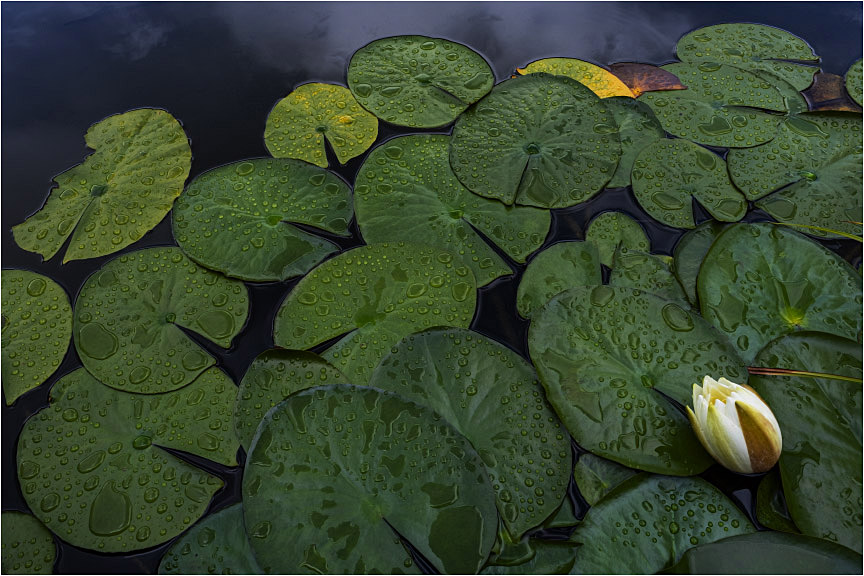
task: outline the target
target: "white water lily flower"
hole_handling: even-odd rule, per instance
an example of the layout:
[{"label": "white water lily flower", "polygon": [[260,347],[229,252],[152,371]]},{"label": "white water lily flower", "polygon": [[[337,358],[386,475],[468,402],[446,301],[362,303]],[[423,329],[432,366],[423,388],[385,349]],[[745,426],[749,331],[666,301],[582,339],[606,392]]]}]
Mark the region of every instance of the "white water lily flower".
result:
[{"label": "white water lily flower", "polygon": [[749,387],[731,382],[721,377],[718,381],[706,375],[701,386],[693,384],[693,409],[687,407],[688,416],[699,440],[712,457],[726,468],[739,473],[760,473],[769,470],[779,459],[782,447],[782,437],[778,422],[770,409],[756,392]]}]

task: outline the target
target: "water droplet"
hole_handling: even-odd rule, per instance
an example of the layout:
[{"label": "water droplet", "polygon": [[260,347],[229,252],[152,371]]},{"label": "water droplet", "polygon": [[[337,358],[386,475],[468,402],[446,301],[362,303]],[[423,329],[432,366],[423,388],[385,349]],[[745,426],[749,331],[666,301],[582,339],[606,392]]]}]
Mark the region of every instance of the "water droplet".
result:
[{"label": "water droplet", "polygon": [[235,326],[233,317],[229,313],[222,310],[212,310],[202,313],[196,320],[198,326],[212,339],[221,339],[229,336],[233,333]]},{"label": "water droplet", "polygon": [[132,511],[131,504],[128,496],[123,492],[116,490],[114,482],[110,482],[102,488],[91,505],[89,524],[90,531],[97,536],[111,536],[123,532],[130,524]]},{"label": "water droplet", "polygon": [[666,210],[679,210],[683,208],[685,204],[681,199],[664,192],[657,192],[651,196],[651,200],[660,207]]},{"label": "water droplet", "polygon": [[60,502],[60,496],[54,492],[48,494],[43,497],[40,503],[40,507],[43,512],[50,512],[55,509],[56,509]]},{"label": "water droplet", "polygon": [[113,355],[118,350],[118,339],[114,334],[106,329],[100,323],[88,323],[79,332],[78,344],[81,351],[88,356],[95,359],[103,360]]},{"label": "water droplet", "polygon": [[143,366],[138,366],[129,373],[128,378],[131,384],[137,385],[143,382],[149,378],[151,371],[149,367]]},{"label": "water droplet", "polygon": [[47,284],[43,279],[39,278],[35,278],[29,282],[26,289],[28,294],[33,297],[37,297],[43,294],[46,288]]},{"label": "water droplet", "polygon": [[77,469],[80,473],[85,474],[94,470],[101,466],[105,458],[105,451],[99,450],[87,456],[80,461],[77,466]]},{"label": "water droplet", "polygon": [[682,332],[687,332],[693,330],[694,326],[694,322],[688,313],[674,303],[669,303],[664,306],[661,312],[663,318],[668,327],[675,331]]},{"label": "water droplet", "polygon": [[355,95],[360,97],[365,98],[371,95],[372,91],[371,85],[362,83],[361,84],[357,84],[353,86],[353,91]]},{"label": "water droplet", "polygon": [[726,119],[719,116],[712,117],[711,123],[702,123],[698,124],[699,130],[705,134],[711,136],[715,136],[727,134],[732,132],[732,126]]}]

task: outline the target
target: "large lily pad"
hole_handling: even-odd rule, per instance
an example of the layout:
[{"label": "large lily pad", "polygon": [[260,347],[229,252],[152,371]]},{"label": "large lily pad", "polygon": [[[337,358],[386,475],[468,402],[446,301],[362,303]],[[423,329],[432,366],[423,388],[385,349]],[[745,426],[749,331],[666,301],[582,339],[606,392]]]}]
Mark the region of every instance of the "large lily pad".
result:
[{"label": "large lily pad", "polygon": [[615,253],[620,244],[628,248],[645,252],[650,252],[650,242],[642,226],[635,220],[623,212],[610,211],[602,213],[596,217],[589,223],[586,233],[586,242],[592,242],[597,246],[600,262],[608,267],[612,266]]},{"label": "large lily pad", "polygon": [[2,511],[2,574],[52,574],[56,555],[56,548],[53,536],[47,528],[33,516],[18,511]]},{"label": "large lily pad", "polygon": [[463,262],[471,268],[480,286],[513,272],[484,240],[478,232],[493,242],[517,262],[524,263],[528,255],[540,247],[549,231],[551,219],[548,211],[526,206],[507,206],[497,201],[473,194],[460,183],[450,168],[448,153],[449,137],[445,135],[408,135],[389,140],[377,148],[367,157],[356,178],[355,197],[358,225],[365,240],[370,243],[401,241],[411,241],[458,252]]},{"label": "large lily pad", "polygon": [[602,284],[602,272],[597,248],[593,242],[561,242],[549,247],[533,258],[525,270],[518,288],[516,304],[519,314],[528,319],[553,297],[563,291],[574,286]]},{"label": "large lily pad", "polygon": [[847,71],[845,77],[845,83],[847,91],[854,101],[863,107],[862,98],[864,98],[864,60],[859,59],[853,63]]},{"label": "large lily pad", "polygon": [[513,351],[476,333],[463,329],[437,329],[409,336],[401,341],[377,366],[371,381],[373,385],[430,408],[442,416],[470,441],[484,462],[497,496],[496,502],[502,521],[514,541],[541,523],[557,510],[566,496],[572,465],[569,435],[546,400],[533,368]]},{"label": "large lily pad", "polygon": [[350,91],[343,86],[320,83],[308,83],[298,87],[274,106],[267,119],[264,138],[268,150],[275,158],[296,158],[325,168],[328,164],[325,147],[325,137],[335,153],[340,164],[344,164],[349,160],[362,154],[375,142],[378,132],[378,119],[362,108]]},{"label": "large lily pad", "polygon": [[46,259],[53,257],[71,235],[71,240],[62,262],[109,255],[135,242],[159,223],[170,210],[175,199],[181,192],[191,166],[191,150],[183,128],[167,111],[154,109],[140,109],[108,117],[90,127],[85,136],[86,145],[95,150],[84,162],[54,177],[57,187],[52,190],[43,208],[13,229],[16,242],[26,250],[39,253]]},{"label": "large lily pad", "polygon": [[395,36],[374,41],[355,52],[349,63],[347,77],[350,90],[363,107],[385,121],[402,126],[426,128],[443,126],[451,122],[469,106],[490,92],[495,80],[493,71],[481,55],[464,45],[444,39],[421,36]]},{"label": "large lily pad", "polygon": [[349,235],[348,225],[353,215],[350,187],[334,174],[301,161],[290,159],[252,159],[225,165],[198,176],[181,195],[173,212],[173,226],[175,238],[184,252],[201,265],[229,276],[251,281],[277,281],[304,274],[319,262],[340,249],[335,244],[298,228],[292,222],[314,227],[331,233],[345,236]]},{"label": "large lily pad", "polygon": [[580,455],[574,467],[574,478],[580,494],[590,506],[594,506],[616,487],[639,472],[590,453],[585,453]]},{"label": "large lily pad", "polygon": [[617,168],[612,178],[607,184],[607,188],[625,187],[631,184],[631,172],[636,158],[641,150],[655,141],[665,137],[665,132],[650,107],[643,102],[627,97],[618,96],[605,99],[604,103],[612,114],[618,129],[622,152]]},{"label": "large lily pad", "polygon": [[716,238],[725,229],[723,224],[711,220],[703,223],[683,235],[675,246],[673,257],[673,264],[672,268],[679,282],[683,288],[691,305],[698,306],[697,283],[698,274],[705,256]]},{"label": "large lily pad", "polygon": [[468,327],[473,317],[476,303],[476,285],[473,273],[450,252],[405,243],[365,245],[345,252],[314,269],[295,286],[281,306],[275,319],[274,334],[276,346],[293,349],[307,349],[339,336],[346,335],[322,355],[355,384],[365,384],[382,357],[406,335],[435,326]]},{"label": "large lily pad", "polygon": [[571,538],[581,544],[576,556],[575,573],[585,574],[596,573],[618,574],[653,573],[677,562],[686,551],[694,546],[755,531],[747,518],[719,489],[699,478],[675,478],[641,474],[622,484],[590,510]]},{"label": "large lily pad", "polygon": [[230,379],[215,367],[181,390],[157,395],[130,394],[106,387],[81,368],[58,380],[51,392],[50,405],[27,421],[17,443],[18,476],[25,500],[35,515],[63,540],[79,547],[107,553],[140,550],[166,542],[187,528],[206,511],[211,497],[223,484],[220,479],[180,459],[162,448],[184,451],[227,465],[236,465],[237,444],[230,417],[236,389]]},{"label": "large lily pad", "polygon": [[79,294],[74,311],[73,334],[75,345],[84,367],[103,383],[121,390],[144,393],[159,393],[184,387],[215,362],[214,358],[191,339],[183,330],[195,332],[226,349],[245,324],[249,307],[246,287],[239,281],[229,279],[196,265],[177,248],[162,247],[141,250],[122,255],[110,261],[87,279]]},{"label": "large lily pad", "polygon": [[330,386],[299,391],[268,413],[254,441],[243,478],[245,516],[253,548],[262,568],[269,573],[396,573],[417,571],[398,536],[406,538],[439,572],[469,574],[479,571],[493,544],[498,521],[493,492],[482,461],[468,441],[433,411],[390,393],[366,387]]},{"label": "large lily pad", "polygon": [[672,302],[634,289],[597,286],[573,288],[554,298],[532,318],[528,339],[530,354],[552,405],[579,444],[594,453],[630,467],[672,475],[690,475],[700,473],[713,462],[695,436],[686,417],[668,398],[685,405],[691,402],[693,384],[709,374],[739,382],[746,381],[746,373],[733,347],[703,319]]},{"label": "large lily pad", "polygon": [[730,227],[716,239],[702,264],[698,278],[698,295],[703,316],[726,334],[748,364],[763,346],[777,337],[801,330],[825,332],[860,341],[862,324],[862,278],[840,257],[804,236],[780,226],[769,224],[738,224]]},{"label": "large lily pad", "polygon": [[497,85],[490,94],[460,117],[455,125],[451,142],[450,161],[453,171],[462,183],[475,194],[497,199],[509,205],[514,203],[549,208],[562,208],[583,202],[601,190],[614,174],[620,154],[620,144],[614,119],[600,99],[586,87],[567,77],[538,73],[514,78]]},{"label": "large lily pad", "polygon": [[2,274],[2,385],[6,404],[11,405],[21,395],[45,382],[61,364],[70,344],[72,328],[72,313],[68,297],[62,287],[48,277],[27,270],[4,270]]},{"label": "large lily pad", "polygon": [[[802,533],[835,541],[860,553],[862,549],[862,516],[861,512],[862,472],[862,394],[861,384],[840,380],[799,376],[753,376],[750,382],[771,407],[783,432],[783,450],[779,464],[785,496],[791,517]],[[784,368],[858,378],[862,377],[861,343],[823,334],[802,332],[774,340],[760,352],[754,363],[759,366]]]},{"label": "large lily pad", "polygon": [[574,58],[567,58],[558,57],[541,59],[530,63],[524,68],[517,68],[517,72],[523,75],[541,72],[568,77],[586,86],[601,98],[620,97],[634,98],[633,93],[626,84],[611,72],[595,64]]},{"label": "large lily pad", "polygon": [[632,173],[632,184],[635,195],[641,206],[653,217],[662,223],[677,228],[693,228],[695,224],[692,203],[693,196],[717,220],[728,222],[738,221],[745,215],[748,207],[746,199],[733,185],[729,178],[725,161],[718,155],[698,145],[683,139],[665,139],[655,141],[640,152],[635,161]]},{"label": "large lily pad", "polygon": [[645,292],[649,292],[668,300],[676,302],[685,309],[689,307],[689,302],[683,289],[665,260],[659,256],[628,249],[621,245],[616,252],[608,284],[612,286],[635,288]]}]

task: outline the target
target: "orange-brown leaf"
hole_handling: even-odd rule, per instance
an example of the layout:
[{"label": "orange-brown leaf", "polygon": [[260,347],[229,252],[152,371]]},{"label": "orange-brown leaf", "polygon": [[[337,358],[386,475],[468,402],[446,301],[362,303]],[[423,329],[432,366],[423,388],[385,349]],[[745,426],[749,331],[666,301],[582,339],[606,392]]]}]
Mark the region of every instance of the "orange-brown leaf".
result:
[{"label": "orange-brown leaf", "polygon": [[846,89],[845,80],[842,76],[820,72],[814,76],[813,84],[802,93],[806,100],[810,111],[837,111],[862,112],[862,108],[850,97]]},{"label": "orange-brown leaf", "polygon": [[645,92],[652,91],[681,90],[686,88],[675,74],[653,65],[631,62],[622,62],[610,65],[611,72],[618,77],[637,97]]}]

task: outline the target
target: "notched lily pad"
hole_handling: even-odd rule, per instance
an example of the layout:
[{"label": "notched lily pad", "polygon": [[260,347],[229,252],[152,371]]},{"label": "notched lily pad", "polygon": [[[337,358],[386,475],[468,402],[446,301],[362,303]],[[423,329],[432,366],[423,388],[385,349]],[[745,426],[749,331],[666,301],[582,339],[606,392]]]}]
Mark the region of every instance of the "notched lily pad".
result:
[{"label": "notched lily pad", "polygon": [[674,248],[672,268],[689,301],[692,306],[698,306],[697,279],[701,265],[713,242],[723,230],[726,225],[710,220],[699,225],[682,236]]},{"label": "notched lily pad", "polygon": [[590,506],[594,506],[616,487],[639,472],[609,460],[600,457],[590,453],[580,455],[574,467],[574,476],[579,492]]},{"label": "notched lily pad", "polygon": [[116,252],[140,239],[160,222],[170,210],[175,199],[181,192],[191,166],[191,150],[183,128],[167,111],[154,109],[140,109],[109,117],[91,126],[85,136],[86,145],[95,150],[84,162],[54,177],[57,186],[51,192],[44,206],[24,222],[12,228],[18,246],[49,259],[59,251],[68,238],[72,237],[62,262],[103,256]]},{"label": "notched lily pad", "polygon": [[51,532],[38,520],[29,514],[15,511],[2,511],[2,574],[52,574],[56,555],[56,546]]},{"label": "notched lily pad", "polygon": [[862,59],[859,59],[853,63],[847,71],[845,77],[845,85],[848,93],[859,106],[864,106],[862,103],[862,97],[864,97],[864,80],[861,79],[864,77],[864,64],[862,64]]},{"label": "notched lily pad", "polygon": [[616,251],[609,280],[610,286],[635,288],[677,303],[684,309],[689,308],[689,302],[685,293],[666,261],[659,256],[639,251],[631,250],[621,245]]},{"label": "notched lily pad", "polygon": [[687,89],[674,74],[657,66],[634,62],[620,62],[611,64],[609,68],[631,91],[637,97],[646,92],[653,91],[682,90]]},{"label": "notched lily pad", "polygon": [[614,255],[620,244],[634,250],[650,252],[650,242],[642,226],[635,220],[626,214],[621,212],[610,211],[602,213],[594,218],[589,224],[586,233],[586,242],[592,242],[597,246],[600,262],[610,268],[613,264]]},{"label": "notched lily pad", "polygon": [[765,475],[759,483],[756,499],[756,513],[759,523],[773,530],[799,534],[800,530],[795,525],[789,514],[788,508],[783,490],[779,468],[775,467],[769,473]]},{"label": "notched lily pad", "polygon": [[537,60],[530,63],[524,68],[516,68],[519,74],[524,75],[542,72],[554,75],[568,77],[584,85],[601,98],[620,96],[634,98],[633,91],[616,75],[602,67],[592,63],[573,58],[556,57]]},{"label": "notched lily pad", "polygon": [[597,247],[591,242],[561,242],[547,248],[533,258],[525,270],[517,291],[517,310],[522,317],[529,318],[553,297],[563,291],[574,286],[602,284],[602,272]]},{"label": "notched lily pad", "polygon": [[617,125],[622,149],[621,157],[613,177],[607,184],[606,188],[624,187],[630,185],[633,164],[640,151],[658,139],[665,137],[665,132],[649,106],[643,102],[630,98],[620,97],[605,98],[604,103],[612,114]]}]

